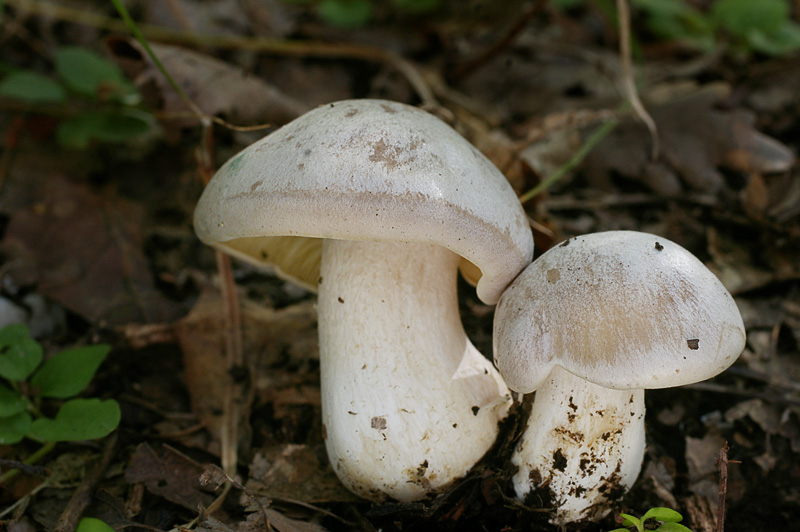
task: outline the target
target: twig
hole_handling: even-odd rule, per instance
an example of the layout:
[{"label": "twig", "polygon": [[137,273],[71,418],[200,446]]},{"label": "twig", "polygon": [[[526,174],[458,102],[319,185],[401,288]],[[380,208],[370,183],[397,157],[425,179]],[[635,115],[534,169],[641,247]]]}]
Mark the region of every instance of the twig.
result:
[{"label": "twig", "polygon": [[[244,367],[244,359],[242,345],[239,305],[230,257],[219,251],[215,252],[222,297],[225,310],[225,350],[228,372],[224,394],[223,405],[224,416],[220,435],[222,469],[231,477],[235,476],[238,459],[238,441],[240,413],[240,401],[242,385],[233,375],[234,371]],[[198,151],[198,170],[205,185],[209,182],[214,172],[213,161],[213,140],[212,129],[210,125],[204,128],[200,149]]]},{"label": "twig", "polygon": [[506,31],[499,39],[477,56],[463,63],[454,69],[448,77],[450,81],[458,81],[473,73],[486,64],[506,48],[513,43],[514,40],[534,17],[543,9],[546,4],[546,0],[536,0],[523,11],[519,17]]},{"label": "twig", "polygon": [[0,468],[6,468],[9,470],[18,470],[32,476],[46,477],[49,473],[49,469],[45,467],[26,464],[27,463],[6,459],[0,459]]},{"label": "twig", "polygon": [[3,519],[6,515],[10,514],[21,507],[20,513],[23,512],[31,497],[32,497],[41,491],[50,487],[51,477],[48,477],[29,492],[7,507],[0,512],[0,519]]},{"label": "twig", "polygon": [[113,432],[107,439],[101,456],[86,476],[81,484],[75,491],[60,516],[52,532],[73,532],[77,526],[79,520],[84,510],[88,507],[92,500],[93,494],[97,485],[102,478],[114,455],[117,439],[117,433]]},{"label": "twig", "polygon": [[654,160],[658,158],[660,149],[660,142],[656,124],[645,108],[640,99],[635,85],[630,43],[631,38],[630,31],[630,14],[628,0],[617,0],[617,4],[619,27],[619,39],[622,89],[634,110],[649,131],[652,139],[652,145],[651,156]]},{"label": "twig", "polygon": [[[141,33],[146,39],[165,43],[196,47],[209,47],[222,49],[246,50],[266,54],[301,57],[334,58],[343,58],[356,59],[387,64],[400,72],[415,91],[425,106],[436,107],[438,102],[415,65],[398,54],[376,47],[353,44],[330,43],[317,41],[299,41],[259,38],[232,35],[204,34],[177,30],[146,24],[137,24]],[[5,3],[27,12],[45,15],[59,20],[120,33],[129,33],[129,28],[123,21],[86,11],[81,11],[42,0],[35,2],[24,0],[5,0]]]},{"label": "twig", "polygon": [[[24,460],[23,464],[28,465],[33,465],[55,448],[55,442],[48,442],[44,444],[36,451]],[[10,469],[2,474],[0,477],[0,486],[14,478],[20,473],[20,469]]]},{"label": "twig", "polygon": [[717,463],[719,470],[719,481],[718,502],[717,519],[716,532],[724,532],[724,525],[726,509],[727,486],[728,478],[728,464],[731,463],[737,464],[741,462],[728,459],[728,443],[726,440],[719,452]]}]

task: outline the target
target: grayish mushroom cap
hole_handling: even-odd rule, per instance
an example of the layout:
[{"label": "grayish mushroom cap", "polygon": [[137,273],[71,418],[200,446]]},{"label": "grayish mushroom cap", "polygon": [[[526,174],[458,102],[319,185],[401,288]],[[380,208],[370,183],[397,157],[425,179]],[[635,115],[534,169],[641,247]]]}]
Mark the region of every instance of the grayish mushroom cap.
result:
[{"label": "grayish mushroom cap", "polygon": [[745,332],[741,317],[733,298],[714,274],[684,248],[666,239],[650,234],[627,231],[612,231],[573,238],[548,251],[534,261],[509,287],[498,304],[495,316],[495,362],[511,390],[527,393],[537,389],[557,365],[576,375],[601,386],[616,389],[659,388],[683,385],[707,379],[723,371],[736,360],[744,348]]},{"label": "grayish mushroom cap", "polygon": [[504,176],[482,154],[442,121],[415,107],[383,100],[347,100],[319,107],[288,124],[233,157],[214,176],[200,199],[195,212],[195,231],[201,240],[230,254],[260,265],[269,263],[280,272],[313,289],[318,279],[320,239],[379,240],[434,243],[446,247],[478,267],[482,274],[476,285],[479,298],[493,305],[505,287],[532,258],[533,240],[524,212]]}]

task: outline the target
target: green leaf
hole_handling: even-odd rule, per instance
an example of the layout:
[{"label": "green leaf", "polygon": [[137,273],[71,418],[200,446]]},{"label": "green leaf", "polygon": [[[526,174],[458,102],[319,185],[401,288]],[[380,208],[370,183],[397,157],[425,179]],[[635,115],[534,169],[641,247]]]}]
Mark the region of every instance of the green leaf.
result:
[{"label": "green leaf", "polygon": [[0,349],[1,349],[19,342],[30,337],[30,333],[28,327],[25,325],[20,323],[8,324],[0,330]]},{"label": "green leaf", "polygon": [[768,34],[774,33],[785,23],[789,20],[789,5],[783,0],[719,0],[712,5],[711,16],[728,31],[739,36],[744,37],[754,30],[758,30]]},{"label": "green leaf", "polygon": [[119,101],[136,94],[136,90],[125,77],[119,67],[114,63],[87,49],[78,47],[64,47],[59,50],[54,58],[56,70],[69,88],[86,96],[102,100],[113,99]]},{"label": "green leaf", "polygon": [[775,32],[771,34],[766,34],[760,31],[754,31],[747,35],[747,40],[752,49],[758,52],[774,56],[782,56],[797,51],[800,47],[800,26],[790,22],[788,22]]},{"label": "green leaf", "polygon": [[653,518],[659,521],[668,522],[679,522],[683,519],[681,514],[678,512],[669,508],[663,507],[655,507],[648,510],[641,518],[642,521]]},{"label": "green leaf", "polygon": [[26,412],[22,412],[8,417],[0,417],[0,444],[5,445],[12,445],[17,443],[22,440],[29,430],[32,423],[31,416]]},{"label": "green leaf", "polygon": [[621,513],[620,516],[623,517],[623,526],[635,526],[639,527],[640,520],[634,516],[625,513]]},{"label": "green leaf", "polygon": [[42,353],[41,347],[35,341],[31,339],[28,327],[23,324],[11,324],[0,329],[0,376],[12,381],[20,381],[25,380],[41,361]]},{"label": "green leaf", "polygon": [[619,528],[609,531],[610,532],[630,532],[629,529],[625,528]]},{"label": "green leaf", "polygon": [[26,401],[16,392],[0,384],[0,418],[9,417],[25,410],[26,408]]},{"label": "green leaf", "polygon": [[642,516],[641,520],[644,521],[651,518],[665,522],[679,522],[683,519],[680,513],[672,509],[664,507],[655,507],[650,509]]},{"label": "green leaf", "polygon": [[66,350],[59,353],[46,361],[31,379],[31,383],[42,397],[57,398],[61,399],[75,396],[86,388],[110,350],[110,345],[95,345]]},{"label": "green leaf", "polygon": [[83,517],[79,522],[74,532],[114,532],[116,531],[103,521],[99,519],[88,517]]},{"label": "green leaf", "polygon": [[685,526],[675,522],[665,522],[659,526],[656,530],[656,532],[693,532]]},{"label": "green leaf", "polygon": [[57,138],[62,145],[72,148],[81,149],[86,148],[92,140],[111,143],[129,141],[147,132],[152,126],[152,118],[149,114],[131,109],[122,109],[116,112],[108,111],[83,113],[60,123],[57,132]]},{"label": "green leaf", "polygon": [[369,0],[322,0],[317,7],[319,14],[325,21],[334,26],[344,29],[351,29],[361,27],[367,23],[371,17],[373,6]]},{"label": "green leaf", "polygon": [[18,71],[7,75],[0,83],[0,95],[11,98],[31,103],[40,103],[63,102],[66,97],[64,89],[56,82],[40,74],[29,71]]},{"label": "green leaf", "polygon": [[44,442],[75,441],[102,438],[110,433],[118,426],[121,415],[118,403],[113,400],[87,399],[74,399],[64,403],[54,419],[42,418],[33,421],[27,435],[32,438]]}]

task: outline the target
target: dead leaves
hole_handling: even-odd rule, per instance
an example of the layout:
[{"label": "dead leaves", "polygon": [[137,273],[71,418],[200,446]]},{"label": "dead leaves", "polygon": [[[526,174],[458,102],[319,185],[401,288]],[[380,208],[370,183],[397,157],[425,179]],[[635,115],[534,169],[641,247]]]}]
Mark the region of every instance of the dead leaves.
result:
[{"label": "dead leaves", "polygon": [[255,494],[274,499],[296,500],[308,503],[337,502],[356,502],[360,499],[345,489],[327,463],[323,446],[313,448],[307,445],[284,444],[267,447],[260,450],[253,459],[250,470],[250,479],[246,486]]},{"label": "dead leaves", "polygon": [[[269,394],[278,414],[286,405],[306,403],[319,408],[319,392],[316,386],[316,374],[311,375],[315,393],[303,397],[298,380],[283,378],[291,374],[275,366],[290,364],[296,369],[309,366],[303,361],[319,359],[316,335],[316,313],[311,303],[300,303],[277,311],[244,299],[241,308],[243,351],[247,358],[245,375],[252,379],[247,384],[248,394]],[[227,367],[223,346],[224,317],[222,304],[218,291],[207,290],[189,314],[175,325],[174,329],[184,357],[185,376],[194,412],[216,439],[219,434],[226,381],[223,376],[232,374],[237,369]],[[252,395],[241,398],[241,411],[243,424],[249,419]],[[241,434],[243,439],[250,435]]]},{"label": "dead leaves", "polygon": [[687,93],[681,92],[650,104],[649,109],[658,129],[662,142],[662,155],[656,162],[649,158],[649,137],[642,125],[632,122],[621,125],[599,145],[586,161],[586,170],[589,180],[596,186],[607,189],[613,173],[641,182],[658,194],[665,196],[675,196],[685,189],[715,194],[725,186],[725,180],[718,168],[725,168],[746,174],[766,174],[786,171],[795,163],[794,155],[786,146],[754,129],[754,116],[742,110],[725,110],[715,107],[728,96],[731,88],[720,84],[712,84]]},{"label": "dead leaves", "polygon": [[[196,106],[207,115],[222,116],[235,125],[283,124],[310,109],[307,105],[285,94],[263,80],[246,73],[240,68],[199,52],[168,45],[151,44],[151,48],[172,77]],[[106,45],[113,58],[133,81],[144,97],[149,107],[162,111],[167,119],[164,126],[174,133],[177,128],[197,125],[198,121],[182,99],[172,88],[135,39],[123,37],[115,37],[107,40]]]},{"label": "dead leaves", "polygon": [[200,483],[200,478],[204,471],[204,466],[192,460],[170,447],[165,447],[158,452],[146,443],[138,446],[132,457],[131,462],[125,472],[125,480],[132,484],[143,483],[149,492],[162,497],[191,511],[195,511],[201,507],[208,507],[214,500],[214,494]]},{"label": "dead leaves", "polygon": [[169,321],[182,313],[181,306],[165,298],[155,287],[148,263],[142,250],[144,210],[141,205],[124,199],[108,189],[101,193],[94,192],[88,186],[75,183],[58,174],[39,183],[25,201],[13,211],[3,244],[5,250],[13,257],[7,268],[18,286],[35,285],[39,292],[90,321],[102,321],[111,325],[138,322]]}]

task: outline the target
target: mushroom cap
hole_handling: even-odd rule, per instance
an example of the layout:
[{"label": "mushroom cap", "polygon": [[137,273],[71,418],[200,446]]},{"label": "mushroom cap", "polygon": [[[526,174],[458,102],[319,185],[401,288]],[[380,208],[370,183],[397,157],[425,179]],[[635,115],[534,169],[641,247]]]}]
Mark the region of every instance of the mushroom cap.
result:
[{"label": "mushroom cap", "polygon": [[745,345],[745,331],[741,316],[732,297],[715,275],[687,250],[664,238],[649,234],[629,231],[610,231],[570,239],[549,250],[527,267],[504,293],[497,306],[494,324],[495,364],[511,389],[525,394],[537,389],[556,365],[595,384],[614,389],[659,388],[683,385],[707,379],[723,371],[737,359]]},{"label": "mushroom cap", "polygon": [[257,265],[271,264],[275,270],[312,289],[318,283],[321,239],[372,240],[433,243],[446,247],[476,266],[482,274],[477,282],[477,294],[485,303],[494,304],[503,290],[532,259],[533,239],[523,210],[505,177],[489,160],[450,127],[427,112],[405,104],[380,100],[346,100],[314,109],[240,152],[226,163],[208,184],[197,205],[194,220],[196,234],[204,242]]}]

